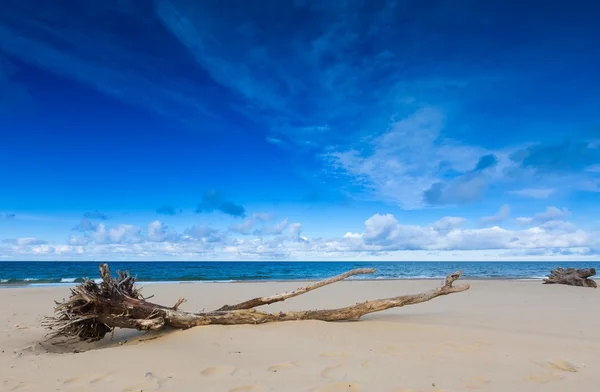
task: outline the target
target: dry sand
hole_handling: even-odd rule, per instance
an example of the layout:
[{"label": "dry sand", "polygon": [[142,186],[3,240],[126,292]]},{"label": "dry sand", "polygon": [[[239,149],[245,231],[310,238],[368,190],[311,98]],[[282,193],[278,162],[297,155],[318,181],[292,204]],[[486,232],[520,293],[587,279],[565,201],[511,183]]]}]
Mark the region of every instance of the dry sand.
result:
[{"label": "dry sand", "polygon": [[[598,391],[600,387],[600,290],[554,285],[543,285],[537,281],[474,281],[469,291],[435,299],[429,302],[369,315],[359,322],[292,322],[251,326],[213,326],[141,335],[135,331],[118,331],[114,338],[91,344],[74,343],[50,344],[44,341],[45,331],[39,326],[41,317],[51,314],[54,299],[61,299],[69,293],[66,287],[0,289],[0,391],[187,391],[210,392],[277,391],[373,391],[377,392],[438,391]],[[181,308],[191,310],[211,309],[259,295],[273,294],[295,288],[297,283],[264,283],[216,284],[157,284],[144,287],[145,295],[155,294],[153,302],[173,304],[180,295],[189,299]],[[337,307],[364,300],[426,290],[439,285],[438,281],[363,281],[337,283],[279,304],[266,306],[267,310]]]}]

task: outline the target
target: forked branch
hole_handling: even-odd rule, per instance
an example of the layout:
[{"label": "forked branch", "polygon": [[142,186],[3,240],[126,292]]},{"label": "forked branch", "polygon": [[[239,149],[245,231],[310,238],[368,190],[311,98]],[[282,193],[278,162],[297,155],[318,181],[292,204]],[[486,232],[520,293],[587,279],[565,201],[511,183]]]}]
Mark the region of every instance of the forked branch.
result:
[{"label": "forked branch", "polygon": [[333,309],[271,313],[257,311],[254,307],[285,300],[358,274],[373,273],[374,269],[358,269],[285,293],[268,297],[260,297],[234,305],[221,307],[218,311],[195,313],[182,311],[177,308],[185,301],[181,299],[171,308],[146,301],[134,286],[135,279],[128,273],[119,273],[115,280],[111,275],[108,265],[102,264],[99,269],[103,280],[100,284],[87,280],[72,289],[70,298],[56,306],[54,316],[46,319],[44,325],[51,330],[52,336],[75,337],[89,341],[99,340],[115,328],[131,328],[141,330],[155,330],[167,326],[184,329],[197,326],[216,324],[220,325],[257,324],[282,321],[301,320],[340,321],[358,320],[364,315],[392,308],[416,304],[428,301],[437,297],[468,290],[470,285],[452,286],[461,275],[460,271],[447,276],[443,286],[426,292],[364,302],[341,308]]}]

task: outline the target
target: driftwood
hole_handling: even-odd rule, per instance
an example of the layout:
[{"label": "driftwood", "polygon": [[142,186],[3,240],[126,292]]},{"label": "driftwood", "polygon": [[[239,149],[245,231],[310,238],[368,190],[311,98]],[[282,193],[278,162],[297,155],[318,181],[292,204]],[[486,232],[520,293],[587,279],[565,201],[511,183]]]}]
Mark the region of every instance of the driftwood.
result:
[{"label": "driftwood", "polygon": [[44,326],[51,330],[50,336],[75,337],[85,341],[97,341],[116,328],[130,328],[140,330],[156,330],[166,326],[183,329],[198,326],[216,324],[221,325],[254,324],[297,320],[352,321],[358,320],[364,315],[392,308],[421,303],[437,297],[468,290],[470,285],[452,286],[461,275],[460,271],[450,274],[441,287],[422,293],[369,301],[337,309],[298,311],[271,313],[257,311],[254,307],[281,301],[294,297],[354,275],[372,273],[374,269],[357,269],[311,285],[286,293],[269,297],[256,298],[236,305],[226,305],[215,311],[197,313],[182,311],[178,307],[185,301],[181,298],[174,306],[168,307],[148,302],[135,287],[135,279],[127,272],[118,272],[117,278],[112,278],[108,265],[100,264],[100,272],[103,282],[97,283],[91,280],[86,280],[72,289],[70,297],[57,305],[53,316],[45,319]]},{"label": "driftwood", "polygon": [[554,270],[552,270],[548,278],[544,279],[543,284],[563,284],[567,285],[588,287],[597,288],[597,283],[592,279],[588,279],[596,274],[595,268],[583,269],[568,268],[566,269],[559,267]]}]

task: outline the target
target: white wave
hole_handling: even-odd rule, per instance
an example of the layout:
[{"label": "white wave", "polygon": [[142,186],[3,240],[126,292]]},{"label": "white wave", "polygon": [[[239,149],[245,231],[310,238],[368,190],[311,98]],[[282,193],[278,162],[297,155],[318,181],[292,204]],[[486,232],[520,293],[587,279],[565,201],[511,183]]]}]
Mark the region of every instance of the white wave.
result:
[{"label": "white wave", "polygon": [[443,279],[446,277],[444,276],[439,276],[421,275],[417,275],[413,276],[404,276],[396,277],[396,279],[407,279],[411,280],[426,279],[428,280],[433,279]]},{"label": "white wave", "polygon": [[27,282],[30,281],[36,281],[41,279],[38,278],[26,278],[23,280]]},{"label": "white wave", "polygon": [[27,285],[27,287],[66,287],[73,286],[73,283],[34,283]]},{"label": "white wave", "polygon": [[63,283],[71,283],[76,282],[74,281],[78,278],[62,278],[60,282]]},{"label": "white wave", "polygon": [[234,283],[239,281],[231,280],[199,280],[197,281],[144,281],[136,282],[136,284],[152,285],[155,284],[178,284],[199,283]]}]

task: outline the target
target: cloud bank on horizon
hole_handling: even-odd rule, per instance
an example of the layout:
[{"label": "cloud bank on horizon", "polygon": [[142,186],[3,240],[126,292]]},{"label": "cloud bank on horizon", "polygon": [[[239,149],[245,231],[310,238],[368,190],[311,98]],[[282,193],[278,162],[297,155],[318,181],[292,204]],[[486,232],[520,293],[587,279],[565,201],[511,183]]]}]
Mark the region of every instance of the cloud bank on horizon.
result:
[{"label": "cloud bank on horizon", "polygon": [[384,0],[235,2],[235,8],[217,1],[159,0],[110,0],[61,5],[46,2],[6,0],[0,18],[0,117],[4,141],[0,146],[0,230],[0,260],[35,259],[484,259],[600,258],[600,217],[596,207],[600,201],[600,75],[594,68],[600,31],[595,19],[600,5],[592,2],[551,3],[529,0],[515,4],[466,0],[430,2]]}]

